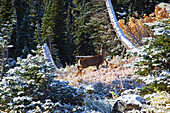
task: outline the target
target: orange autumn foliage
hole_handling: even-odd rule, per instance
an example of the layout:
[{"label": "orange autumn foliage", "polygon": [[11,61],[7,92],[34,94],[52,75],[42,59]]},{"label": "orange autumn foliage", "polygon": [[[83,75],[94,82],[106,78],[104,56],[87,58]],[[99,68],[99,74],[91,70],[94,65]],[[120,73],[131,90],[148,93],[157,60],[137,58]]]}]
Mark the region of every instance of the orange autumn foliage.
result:
[{"label": "orange autumn foliage", "polygon": [[[144,25],[142,24],[147,23],[153,23],[155,21],[161,20],[165,18],[170,18],[169,16],[169,12],[164,8],[160,8],[156,4],[154,13],[151,13],[148,17],[145,13],[143,17],[144,18],[138,19],[136,19],[132,17],[129,18],[129,23],[128,21],[125,25],[125,20],[122,19],[118,21],[120,26],[123,31],[123,32],[128,39],[134,44],[137,46],[139,46],[143,45],[141,41],[143,37],[155,37],[150,29]],[[135,17],[138,17],[138,15],[137,11],[134,13]]]}]

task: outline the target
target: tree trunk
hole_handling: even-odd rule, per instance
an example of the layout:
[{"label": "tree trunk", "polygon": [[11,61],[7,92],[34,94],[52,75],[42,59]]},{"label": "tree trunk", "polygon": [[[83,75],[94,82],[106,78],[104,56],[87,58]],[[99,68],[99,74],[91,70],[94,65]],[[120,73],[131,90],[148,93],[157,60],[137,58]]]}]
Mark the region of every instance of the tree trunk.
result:
[{"label": "tree trunk", "polygon": [[120,27],[115,14],[111,1],[112,0],[105,0],[106,6],[108,10],[109,15],[111,23],[112,24],[117,36],[123,44],[127,49],[132,49],[136,48],[126,37],[123,32],[121,28]]},{"label": "tree trunk", "polygon": [[47,58],[47,63],[52,63],[56,71],[57,71],[57,68],[54,62],[50,51],[46,43],[45,43],[42,48],[43,48],[44,56],[46,60]]},{"label": "tree trunk", "polygon": [[5,50],[3,50],[3,55],[2,62],[1,75],[1,80],[2,80],[4,72],[5,60]]}]

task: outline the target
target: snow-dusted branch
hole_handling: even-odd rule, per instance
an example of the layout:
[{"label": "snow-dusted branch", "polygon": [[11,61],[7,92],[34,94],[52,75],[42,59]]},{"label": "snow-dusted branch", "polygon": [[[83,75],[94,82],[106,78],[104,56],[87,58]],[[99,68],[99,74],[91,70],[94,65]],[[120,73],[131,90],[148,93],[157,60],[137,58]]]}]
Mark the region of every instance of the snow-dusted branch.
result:
[{"label": "snow-dusted branch", "polygon": [[113,8],[111,1],[112,0],[105,0],[107,9],[108,9],[108,11],[111,23],[112,24],[117,36],[122,42],[127,49],[132,49],[136,48],[126,37],[123,32],[121,28],[120,27],[118,22],[114,11]]}]

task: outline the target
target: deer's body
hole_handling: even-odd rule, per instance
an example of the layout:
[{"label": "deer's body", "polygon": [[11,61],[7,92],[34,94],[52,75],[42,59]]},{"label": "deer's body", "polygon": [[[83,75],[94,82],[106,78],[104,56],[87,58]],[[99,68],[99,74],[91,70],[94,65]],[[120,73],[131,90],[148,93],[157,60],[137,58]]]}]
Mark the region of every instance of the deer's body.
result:
[{"label": "deer's body", "polygon": [[108,66],[108,63],[105,59],[105,52],[106,50],[102,48],[101,47],[100,53],[101,54],[97,55],[86,58],[79,59],[77,69],[78,67],[79,72],[77,73],[81,73],[81,71],[85,68],[86,68],[90,66],[96,66],[98,70],[99,65],[101,64],[105,61]]}]

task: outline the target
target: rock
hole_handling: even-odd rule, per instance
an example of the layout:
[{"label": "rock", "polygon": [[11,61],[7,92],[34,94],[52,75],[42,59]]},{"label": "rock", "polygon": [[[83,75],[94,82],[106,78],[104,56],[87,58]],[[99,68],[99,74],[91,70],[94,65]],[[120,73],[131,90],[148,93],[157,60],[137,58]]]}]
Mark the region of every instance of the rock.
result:
[{"label": "rock", "polygon": [[126,103],[122,100],[116,100],[114,103],[112,110],[112,113],[122,113],[126,108]]},{"label": "rock", "polygon": [[86,86],[85,87],[85,91],[89,93],[90,94],[95,93],[95,89],[94,89],[93,85],[88,85]]},{"label": "rock", "polygon": [[112,94],[110,92],[106,94],[105,97],[108,98],[112,98]]},{"label": "rock", "polygon": [[117,99],[116,100],[116,101],[121,100],[126,104],[125,111],[128,111],[133,109],[140,110],[141,110],[141,109],[144,103],[145,105],[147,102],[147,100],[142,97],[138,95],[132,94],[134,95],[127,95],[121,96]]},{"label": "rock", "polygon": [[166,9],[170,14],[170,4],[168,3],[162,3],[164,2],[160,3],[157,5],[161,8],[164,8],[162,7],[166,8]]}]

